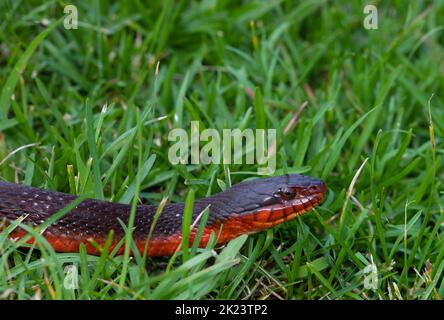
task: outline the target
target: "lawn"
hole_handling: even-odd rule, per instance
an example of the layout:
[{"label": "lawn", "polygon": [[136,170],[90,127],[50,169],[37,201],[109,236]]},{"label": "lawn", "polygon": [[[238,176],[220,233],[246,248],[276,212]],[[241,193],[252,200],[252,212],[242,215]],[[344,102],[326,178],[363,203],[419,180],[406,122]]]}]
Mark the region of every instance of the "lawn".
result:
[{"label": "lawn", "polygon": [[363,28],[365,1],[217,1],[74,1],[78,12],[78,29],[64,28],[64,1],[26,1],[4,0],[0,2],[0,179],[8,181],[123,203],[160,203],[163,198],[175,203],[205,197],[255,175],[257,164],[173,165],[168,159],[168,134],[173,127],[189,130],[191,121],[199,121],[200,129],[253,128],[276,128],[276,173],[299,173],[323,179],[329,187],[324,203],[308,214],[264,232],[237,239],[222,247],[178,252],[177,256],[156,258],[118,256],[104,252],[100,257],[84,253],[55,253],[36,231],[37,243],[27,250],[7,237],[8,228],[0,233],[0,299],[441,299],[444,295],[444,53],[444,1],[371,1],[378,9],[378,29]]}]

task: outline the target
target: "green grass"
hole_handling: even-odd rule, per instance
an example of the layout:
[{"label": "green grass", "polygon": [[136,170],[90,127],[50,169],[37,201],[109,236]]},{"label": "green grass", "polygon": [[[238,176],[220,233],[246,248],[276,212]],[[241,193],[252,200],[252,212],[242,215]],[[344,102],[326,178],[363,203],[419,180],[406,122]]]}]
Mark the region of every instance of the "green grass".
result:
[{"label": "green grass", "polygon": [[[0,233],[0,299],[223,299],[439,299],[444,297],[444,169],[444,75],[444,1],[375,1],[379,11],[379,30],[367,30],[362,27],[364,2],[334,1],[258,1],[239,3],[235,1],[157,1],[141,2],[76,1],[80,21],[79,30],[66,30],[58,20],[62,17],[65,1],[4,1],[0,3],[0,179],[126,203],[159,203],[163,200],[188,202],[217,192],[248,177],[240,173],[256,171],[256,165],[172,165],[168,160],[168,133],[171,128],[190,128],[190,120],[200,121],[200,128],[277,128],[277,173],[298,172],[324,179],[330,187],[325,202],[313,212],[261,234],[236,239],[224,247],[180,252],[170,259],[107,255],[89,257],[83,249],[79,254],[56,254],[36,231],[30,230],[39,241],[28,251],[6,237],[12,226]],[[75,265],[79,271],[79,289],[66,289],[65,267]],[[304,102],[308,102],[294,126],[283,132]],[[378,279],[374,289],[364,287],[371,277]],[[134,243],[122,241],[127,253]]]}]

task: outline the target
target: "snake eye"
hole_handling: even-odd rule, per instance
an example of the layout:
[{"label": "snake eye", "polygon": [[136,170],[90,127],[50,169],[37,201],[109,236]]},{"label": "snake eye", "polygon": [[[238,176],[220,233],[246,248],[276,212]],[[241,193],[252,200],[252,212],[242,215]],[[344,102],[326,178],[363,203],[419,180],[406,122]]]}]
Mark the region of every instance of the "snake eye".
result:
[{"label": "snake eye", "polygon": [[294,198],[295,196],[295,191],[292,189],[286,188],[282,188],[280,189],[279,190],[279,194],[282,199],[286,200],[290,200]]}]

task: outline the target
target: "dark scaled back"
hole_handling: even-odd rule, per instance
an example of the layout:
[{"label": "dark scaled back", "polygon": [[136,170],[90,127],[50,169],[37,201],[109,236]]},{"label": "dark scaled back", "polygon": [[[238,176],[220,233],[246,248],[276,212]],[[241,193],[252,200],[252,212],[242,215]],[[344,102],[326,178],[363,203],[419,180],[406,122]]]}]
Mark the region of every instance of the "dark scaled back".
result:
[{"label": "dark scaled back", "polygon": [[[95,236],[106,237],[111,229],[115,231],[116,237],[124,234],[122,223],[127,226],[131,210],[131,205],[88,199],[82,202],[50,226],[47,230],[52,233],[76,237]],[[27,216],[23,223],[38,226],[51,216],[56,213],[78,197],[72,195],[4,182],[0,182],[0,221],[4,218],[11,221],[23,216]],[[158,219],[153,232],[153,237],[167,237],[181,230],[184,206],[181,202],[177,204],[167,204]],[[157,209],[155,205],[139,205],[136,209],[134,228],[133,234],[135,238],[145,238],[148,234]],[[224,214],[224,202],[229,200],[222,196],[216,201],[212,201],[211,206],[216,213],[209,216],[208,224],[216,223],[224,220],[228,213]],[[194,202],[193,221],[197,218],[202,211],[210,204],[208,198]]]},{"label": "dark scaled back", "polygon": [[[111,229],[115,231],[116,235],[121,235],[125,232],[122,227],[122,223],[127,225],[129,219],[131,207],[130,205],[114,203],[99,200],[87,199],[82,202],[48,228],[49,232],[82,237],[90,235],[105,237]],[[48,218],[62,209],[77,197],[69,194],[44,190],[10,183],[0,182],[0,220],[3,216],[9,220],[14,220],[22,216],[27,216],[23,223],[30,223],[34,226],[41,224]],[[146,236],[156,211],[157,206],[138,206],[136,211],[134,237]],[[180,207],[173,211],[180,212]],[[170,224],[160,224],[166,226]]]}]

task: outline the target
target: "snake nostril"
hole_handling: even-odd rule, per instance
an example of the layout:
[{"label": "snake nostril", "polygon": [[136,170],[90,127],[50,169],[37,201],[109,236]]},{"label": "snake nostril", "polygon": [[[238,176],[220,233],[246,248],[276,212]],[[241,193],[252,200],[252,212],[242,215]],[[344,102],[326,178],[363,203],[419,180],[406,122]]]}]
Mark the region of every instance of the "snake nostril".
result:
[{"label": "snake nostril", "polygon": [[308,189],[309,189],[309,191],[314,193],[319,192],[320,192],[321,188],[321,186],[319,185],[310,185]]}]

